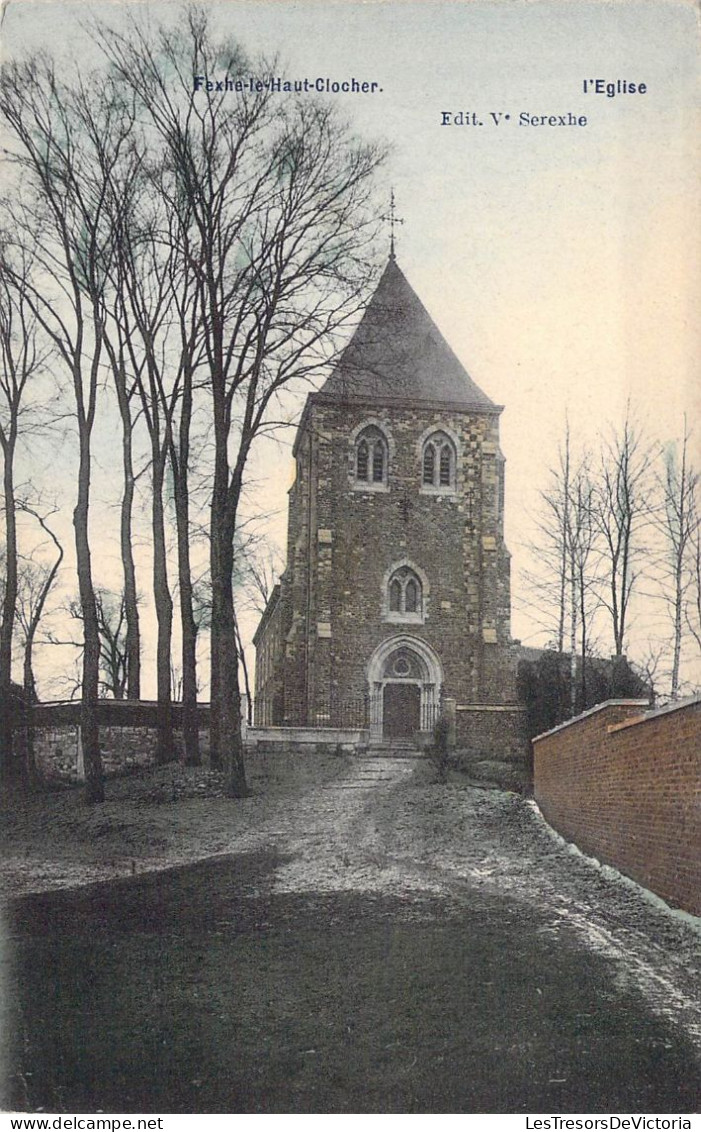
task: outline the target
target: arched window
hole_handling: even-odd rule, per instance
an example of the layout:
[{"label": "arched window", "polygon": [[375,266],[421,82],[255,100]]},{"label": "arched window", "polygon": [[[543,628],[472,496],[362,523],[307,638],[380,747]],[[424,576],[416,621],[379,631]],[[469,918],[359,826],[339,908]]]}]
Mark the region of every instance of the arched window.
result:
[{"label": "arched window", "polygon": [[389,582],[389,609],[391,613],[421,616],[423,607],[421,581],[413,570],[407,566],[402,566],[393,573]]},{"label": "arched window", "polygon": [[427,487],[440,488],[450,488],[455,486],[456,457],[454,444],[444,432],[435,432],[424,442],[422,462],[422,484]]},{"label": "arched window", "polygon": [[373,445],[373,459],[372,464],[373,478],[373,482],[384,482],[385,476],[385,445],[383,440],[377,439]]},{"label": "arched window", "polygon": [[436,452],[434,444],[430,441],[424,446],[423,463],[423,482],[426,484],[433,484],[435,473],[435,464]]},{"label": "arched window", "polygon": [[439,480],[440,486],[450,486],[453,480],[453,471],[452,447],[448,442],[440,448]]},{"label": "arched window", "polygon": [[419,590],[416,581],[411,577],[407,582],[404,593],[405,597],[405,611],[413,613],[419,611]]},{"label": "arched window", "polygon": [[360,433],[356,441],[355,460],[355,478],[357,482],[377,485],[387,483],[388,461],[388,447],[386,438],[379,428],[375,426],[369,426]]}]

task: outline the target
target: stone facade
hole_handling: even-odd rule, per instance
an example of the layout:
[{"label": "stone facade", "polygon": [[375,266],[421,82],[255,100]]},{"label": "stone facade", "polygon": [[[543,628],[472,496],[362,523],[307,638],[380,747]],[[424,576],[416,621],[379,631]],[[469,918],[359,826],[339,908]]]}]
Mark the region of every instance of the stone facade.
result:
[{"label": "stone facade", "polygon": [[256,633],[256,722],[284,725],[349,726],[368,724],[372,740],[431,733],[441,702],[449,698],[466,709],[458,712],[458,743],[470,747],[471,722],[479,718],[478,746],[483,752],[504,741],[505,713],[474,713],[482,705],[514,708],[513,743],[521,743],[510,633],[510,558],[504,542],[504,460],[499,447],[499,406],[494,405],[469,378],[392,259],[355,335],[325,387],[308,398],[295,443],[296,476],[290,495],[286,570]]},{"label": "stone facade", "polygon": [[268,602],[256,634],[257,649],[256,654],[256,699],[258,706],[256,722],[261,726],[271,725],[283,716],[283,660],[284,656],[283,605],[280,601],[280,586],[276,584]]}]

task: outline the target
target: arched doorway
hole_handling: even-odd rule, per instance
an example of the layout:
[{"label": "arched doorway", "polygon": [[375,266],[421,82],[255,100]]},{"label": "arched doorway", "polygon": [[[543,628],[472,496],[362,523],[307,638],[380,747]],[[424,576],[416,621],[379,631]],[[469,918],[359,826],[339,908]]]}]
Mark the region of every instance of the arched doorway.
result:
[{"label": "arched doorway", "polygon": [[420,731],[421,713],[421,696],[420,687],[414,684],[388,681],[383,687],[383,736],[389,738],[407,738]]},{"label": "arched doorway", "polygon": [[370,729],[372,738],[399,739],[432,731],[438,713],[443,676],[440,662],[433,650],[423,641],[405,633],[386,640],[375,650],[368,665],[368,684],[371,708]]}]

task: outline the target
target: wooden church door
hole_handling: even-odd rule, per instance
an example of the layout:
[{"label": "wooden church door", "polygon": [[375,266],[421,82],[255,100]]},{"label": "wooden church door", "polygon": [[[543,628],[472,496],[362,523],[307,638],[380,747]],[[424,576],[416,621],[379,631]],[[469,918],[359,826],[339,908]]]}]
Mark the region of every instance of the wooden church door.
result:
[{"label": "wooden church door", "polygon": [[383,734],[388,737],[395,738],[409,737],[420,730],[421,689],[418,685],[406,683],[387,683],[384,688],[383,697]]}]

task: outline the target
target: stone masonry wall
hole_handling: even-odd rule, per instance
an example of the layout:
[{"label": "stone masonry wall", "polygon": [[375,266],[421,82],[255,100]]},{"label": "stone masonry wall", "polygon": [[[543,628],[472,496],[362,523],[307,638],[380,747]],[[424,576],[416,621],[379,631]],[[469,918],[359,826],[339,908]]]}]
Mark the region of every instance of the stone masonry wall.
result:
[{"label": "stone masonry wall", "polygon": [[458,767],[473,780],[482,784],[524,793],[530,793],[532,782],[529,764],[529,745],[527,734],[525,708],[496,706],[492,709],[458,704],[456,708],[456,762]]},{"label": "stone masonry wall", "polygon": [[526,710],[521,707],[498,707],[493,710],[484,707],[474,708],[468,705],[456,705],[456,747],[482,757],[497,758],[505,762],[525,764],[528,747],[526,728]]},{"label": "stone masonry wall", "polygon": [[608,702],[534,740],[534,794],[546,819],[555,829],[586,852],[619,869],[672,904],[701,916],[701,699],[643,715],[641,703],[620,701]]},{"label": "stone masonry wall", "polygon": [[[99,739],[104,773],[108,777],[127,774],[138,769],[154,765],[157,735],[156,728],[140,726],[108,726],[99,727]],[[36,727],[34,738],[35,761],[40,777],[47,782],[59,781],[76,782],[80,780],[79,757],[79,728],[77,724],[64,723],[56,725]],[[209,732],[202,729],[199,733],[200,747],[203,758],[208,755]],[[176,731],[174,736],[177,756],[182,755],[182,735]]]},{"label": "stone masonry wall", "polygon": [[[441,659],[445,676],[444,691],[462,702],[515,703],[514,677],[505,655],[509,643],[510,559],[503,541],[503,464],[498,445],[498,415],[442,406],[383,407],[329,403],[314,397],[309,407],[309,426],[302,431],[297,450],[297,480],[290,497],[287,571],[280,591],[285,638],[285,721],[293,722],[295,705],[309,703],[309,716],[321,722],[330,700],[358,699],[367,693],[367,663],[381,641],[404,632],[426,641]],[[404,558],[426,577],[424,623],[399,624],[383,615],[383,580],[391,566]],[[454,491],[432,491],[421,486],[421,440],[433,429],[441,428],[457,439],[457,475]],[[374,421],[389,439],[389,483],[379,487],[353,484],[354,432]]]}]

